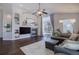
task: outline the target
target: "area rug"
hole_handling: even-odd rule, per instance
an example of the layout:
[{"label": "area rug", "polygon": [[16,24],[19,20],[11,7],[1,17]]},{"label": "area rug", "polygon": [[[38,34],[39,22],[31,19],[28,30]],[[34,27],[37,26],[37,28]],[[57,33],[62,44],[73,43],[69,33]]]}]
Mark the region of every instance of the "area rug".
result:
[{"label": "area rug", "polygon": [[37,42],[32,44],[21,47],[19,48],[27,55],[54,55],[54,52],[50,50],[45,48],[45,41],[42,40],[42,41]]}]

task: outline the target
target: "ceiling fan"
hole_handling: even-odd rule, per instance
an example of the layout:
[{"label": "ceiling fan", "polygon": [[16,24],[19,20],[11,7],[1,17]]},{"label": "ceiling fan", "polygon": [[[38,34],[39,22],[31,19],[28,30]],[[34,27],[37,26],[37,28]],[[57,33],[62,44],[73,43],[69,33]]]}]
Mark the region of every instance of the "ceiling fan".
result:
[{"label": "ceiling fan", "polygon": [[44,10],[46,9],[41,9],[40,6],[40,2],[38,5],[38,8],[36,12],[35,12],[31,14],[40,16],[44,14],[49,14]]}]

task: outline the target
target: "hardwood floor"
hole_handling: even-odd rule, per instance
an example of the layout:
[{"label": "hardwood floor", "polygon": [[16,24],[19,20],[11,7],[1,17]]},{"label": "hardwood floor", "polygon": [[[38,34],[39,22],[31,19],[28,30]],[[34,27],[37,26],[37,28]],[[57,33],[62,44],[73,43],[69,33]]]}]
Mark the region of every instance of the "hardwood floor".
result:
[{"label": "hardwood floor", "polygon": [[31,44],[38,41],[42,40],[42,38],[40,37],[33,37],[31,38],[21,39],[13,41],[11,40],[9,40],[5,41],[7,40],[3,41],[4,40],[0,39],[0,55],[24,55],[24,54],[20,49],[20,47],[30,44]]}]

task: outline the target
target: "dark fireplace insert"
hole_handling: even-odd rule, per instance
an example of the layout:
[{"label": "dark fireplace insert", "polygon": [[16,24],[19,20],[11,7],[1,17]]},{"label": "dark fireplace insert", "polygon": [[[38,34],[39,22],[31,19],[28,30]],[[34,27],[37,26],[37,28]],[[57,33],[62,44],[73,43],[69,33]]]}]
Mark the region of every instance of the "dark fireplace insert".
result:
[{"label": "dark fireplace insert", "polygon": [[20,34],[30,34],[31,32],[31,27],[20,27],[20,32],[19,30]]}]

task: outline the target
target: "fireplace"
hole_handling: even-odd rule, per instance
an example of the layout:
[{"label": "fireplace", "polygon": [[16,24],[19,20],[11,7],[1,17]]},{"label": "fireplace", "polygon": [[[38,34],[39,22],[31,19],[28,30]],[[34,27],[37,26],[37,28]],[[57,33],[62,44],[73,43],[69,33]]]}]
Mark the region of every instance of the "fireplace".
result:
[{"label": "fireplace", "polygon": [[20,32],[19,30],[20,34],[30,34],[31,32],[31,27],[20,27]]}]

